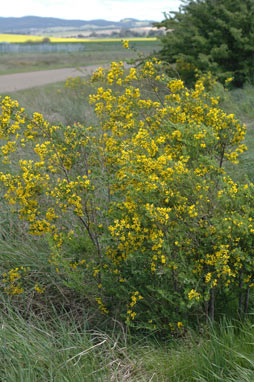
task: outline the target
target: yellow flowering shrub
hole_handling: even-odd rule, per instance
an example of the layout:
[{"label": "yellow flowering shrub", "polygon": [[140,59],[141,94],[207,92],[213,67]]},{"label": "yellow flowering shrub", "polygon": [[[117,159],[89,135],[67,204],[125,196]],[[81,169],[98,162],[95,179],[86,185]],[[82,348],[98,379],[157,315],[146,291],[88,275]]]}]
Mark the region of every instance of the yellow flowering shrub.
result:
[{"label": "yellow flowering shrub", "polygon": [[[232,114],[228,114],[219,108],[219,100],[207,92],[208,77],[199,78],[192,89],[187,89],[181,80],[169,78],[163,71],[161,62],[153,58],[138,69],[134,68],[124,69],[123,63],[112,63],[109,70],[99,68],[90,80],[98,86],[95,93],[90,95],[89,100],[97,115],[97,122],[92,126],[84,126],[78,123],[67,127],[50,125],[38,112],[29,120],[22,108],[8,97],[1,100],[0,130],[2,162],[6,164],[6,170],[0,173],[2,195],[11,208],[25,223],[31,235],[47,236],[50,243],[49,263],[68,285],[89,298],[105,314],[116,313],[131,325],[154,329],[174,327],[179,329],[193,311],[213,314],[217,293],[226,293],[230,290],[237,294],[240,286],[240,295],[253,286],[253,231],[253,184],[237,184],[228,171],[227,163],[237,164],[239,156],[247,148],[244,144],[245,126]],[[77,92],[77,81],[68,80],[67,86]],[[35,290],[42,294],[42,289],[36,284]]]}]

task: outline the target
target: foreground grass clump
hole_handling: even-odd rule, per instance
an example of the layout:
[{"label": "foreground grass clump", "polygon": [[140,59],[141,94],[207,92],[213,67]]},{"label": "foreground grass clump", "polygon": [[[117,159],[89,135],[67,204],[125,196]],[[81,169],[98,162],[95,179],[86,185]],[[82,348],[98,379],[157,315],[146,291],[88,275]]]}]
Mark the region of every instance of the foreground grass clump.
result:
[{"label": "foreground grass clump", "polygon": [[113,381],[132,380],[131,376],[137,375],[139,381],[145,381],[140,372],[139,360],[130,359],[128,353],[131,349],[127,350],[124,341],[119,339],[119,335],[111,331],[110,335],[105,332],[87,328],[88,322],[85,311],[83,310],[83,321],[79,325],[72,314],[65,311],[58,312],[51,309],[50,315],[47,319],[34,314],[20,311],[6,301],[2,299],[1,304],[2,313],[0,318],[1,330],[0,356],[1,360],[0,369],[1,380],[12,381],[82,381]]},{"label": "foreground grass clump", "polygon": [[222,321],[219,326],[203,328],[202,334],[190,331],[185,333],[184,339],[175,339],[161,343],[153,337],[133,337],[121,330],[117,322],[115,328],[110,331],[104,331],[96,329],[91,330],[89,323],[90,319],[85,310],[79,312],[81,319],[79,323],[73,314],[64,310],[56,311],[52,308],[48,318],[15,308],[6,298],[1,298],[1,309],[0,376],[2,380],[11,381],[73,381],[113,381],[144,382],[151,381],[162,382],[175,381],[182,382],[186,381],[195,382],[240,381],[249,382],[253,381],[254,371],[254,359],[253,354],[254,332],[253,325],[247,321],[243,324],[238,322]]},{"label": "foreground grass clump", "polygon": [[[229,164],[237,166],[239,155],[247,149],[244,143],[245,127],[233,114],[228,114],[219,108],[219,100],[206,91],[212,84],[209,76],[198,79],[193,89],[187,89],[181,80],[169,78],[163,73],[162,64],[155,59],[145,63],[139,70],[132,68],[125,71],[122,63],[112,63],[109,71],[99,68],[90,80],[99,86],[89,97],[98,119],[90,127],[77,122],[70,126],[51,125],[39,112],[29,118],[17,102],[5,97],[1,103],[2,171],[0,175],[2,191],[2,209],[27,235],[31,235],[39,242],[44,239],[48,262],[37,272],[31,264],[4,264],[1,284],[3,291],[11,296],[22,295],[32,289],[39,297],[49,291],[48,274],[54,275],[59,284],[85,299],[89,307],[98,307],[100,312],[143,330],[159,330],[168,335],[182,335],[194,316],[201,320],[208,316],[213,320],[217,312],[247,313],[250,293],[253,283],[253,185],[247,180],[239,182],[228,172]],[[76,82],[69,80],[68,87],[76,86]]]}]

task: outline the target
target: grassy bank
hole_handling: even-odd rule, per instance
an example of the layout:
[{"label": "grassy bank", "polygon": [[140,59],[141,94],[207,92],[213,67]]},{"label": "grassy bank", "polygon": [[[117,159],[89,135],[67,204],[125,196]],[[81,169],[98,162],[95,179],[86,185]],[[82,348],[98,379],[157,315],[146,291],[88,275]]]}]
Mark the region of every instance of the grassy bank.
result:
[{"label": "grassy bank", "polygon": [[34,88],[9,94],[14,99],[16,99],[23,105],[27,112],[31,114],[36,111],[42,113],[49,121],[54,123],[71,124],[78,122],[91,124],[94,118],[92,109],[88,103],[87,100],[89,94],[92,90],[92,86],[88,85],[82,96],[76,94],[65,89],[65,83],[58,83],[49,85],[38,88]]},{"label": "grassy bank", "polygon": [[242,89],[235,89],[230,92],[227,99],[225,103],[225,107],[233,112],[243,121],[244,121],[247,127],[246,142],[248,150],[242,157],[241,162],[241,167],[242,171],[241,175],[243,176],[247,174],[250,180],[254,183],[254,159],[253,155],[254,151],[254,87],[248,84]]}]

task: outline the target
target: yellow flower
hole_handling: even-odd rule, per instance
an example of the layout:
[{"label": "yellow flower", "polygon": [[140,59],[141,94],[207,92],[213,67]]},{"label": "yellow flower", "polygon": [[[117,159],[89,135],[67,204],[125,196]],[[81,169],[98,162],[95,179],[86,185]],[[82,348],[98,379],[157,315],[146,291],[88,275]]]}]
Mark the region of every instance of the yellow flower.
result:
[{"label": "yellow flower", "polygon": [[123,40],[122,44],[123,48],[128,49],[129,47],[129,41],[127,40]]},{"label": "yellow flower", "polygon": [[225,81],[225,84],[227,84],[233,81],[233,79],[231,76],[229,79],[228,77]]},{"label": "yellow flower", "polygon": [[200,293],[196,292],[196,290],[192,289],[188,294],[188,299],[190,300],[194,299],[199,300],[200,298]]},{"label": "yellow flower", "polygon": [[34,287],[34,289],[37,293],[41,294],[44,293],[45,289],[46,288],[40,288],[38,284],[36,283]]},{"label": "yellow flower", "polygon": [[211,280],[211,276],[212,276],[210,272],[206,274],[205,278],[205,282],[207,283]]}]

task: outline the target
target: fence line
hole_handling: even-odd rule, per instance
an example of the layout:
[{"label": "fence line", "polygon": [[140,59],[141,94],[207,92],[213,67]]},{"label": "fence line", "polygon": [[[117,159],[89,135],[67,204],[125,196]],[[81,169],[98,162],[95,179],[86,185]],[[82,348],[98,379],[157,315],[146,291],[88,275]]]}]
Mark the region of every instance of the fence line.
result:
[{"label": "fence line", "polygon": [[0,54],[3,53],[13,53],[46,52],[74,52],[81,51],[85,50],[85,47],[83,43],[42,43],[37,44],[33,43],[34,44],[19,43],[21,44],[15,43],[0,43]]}]

